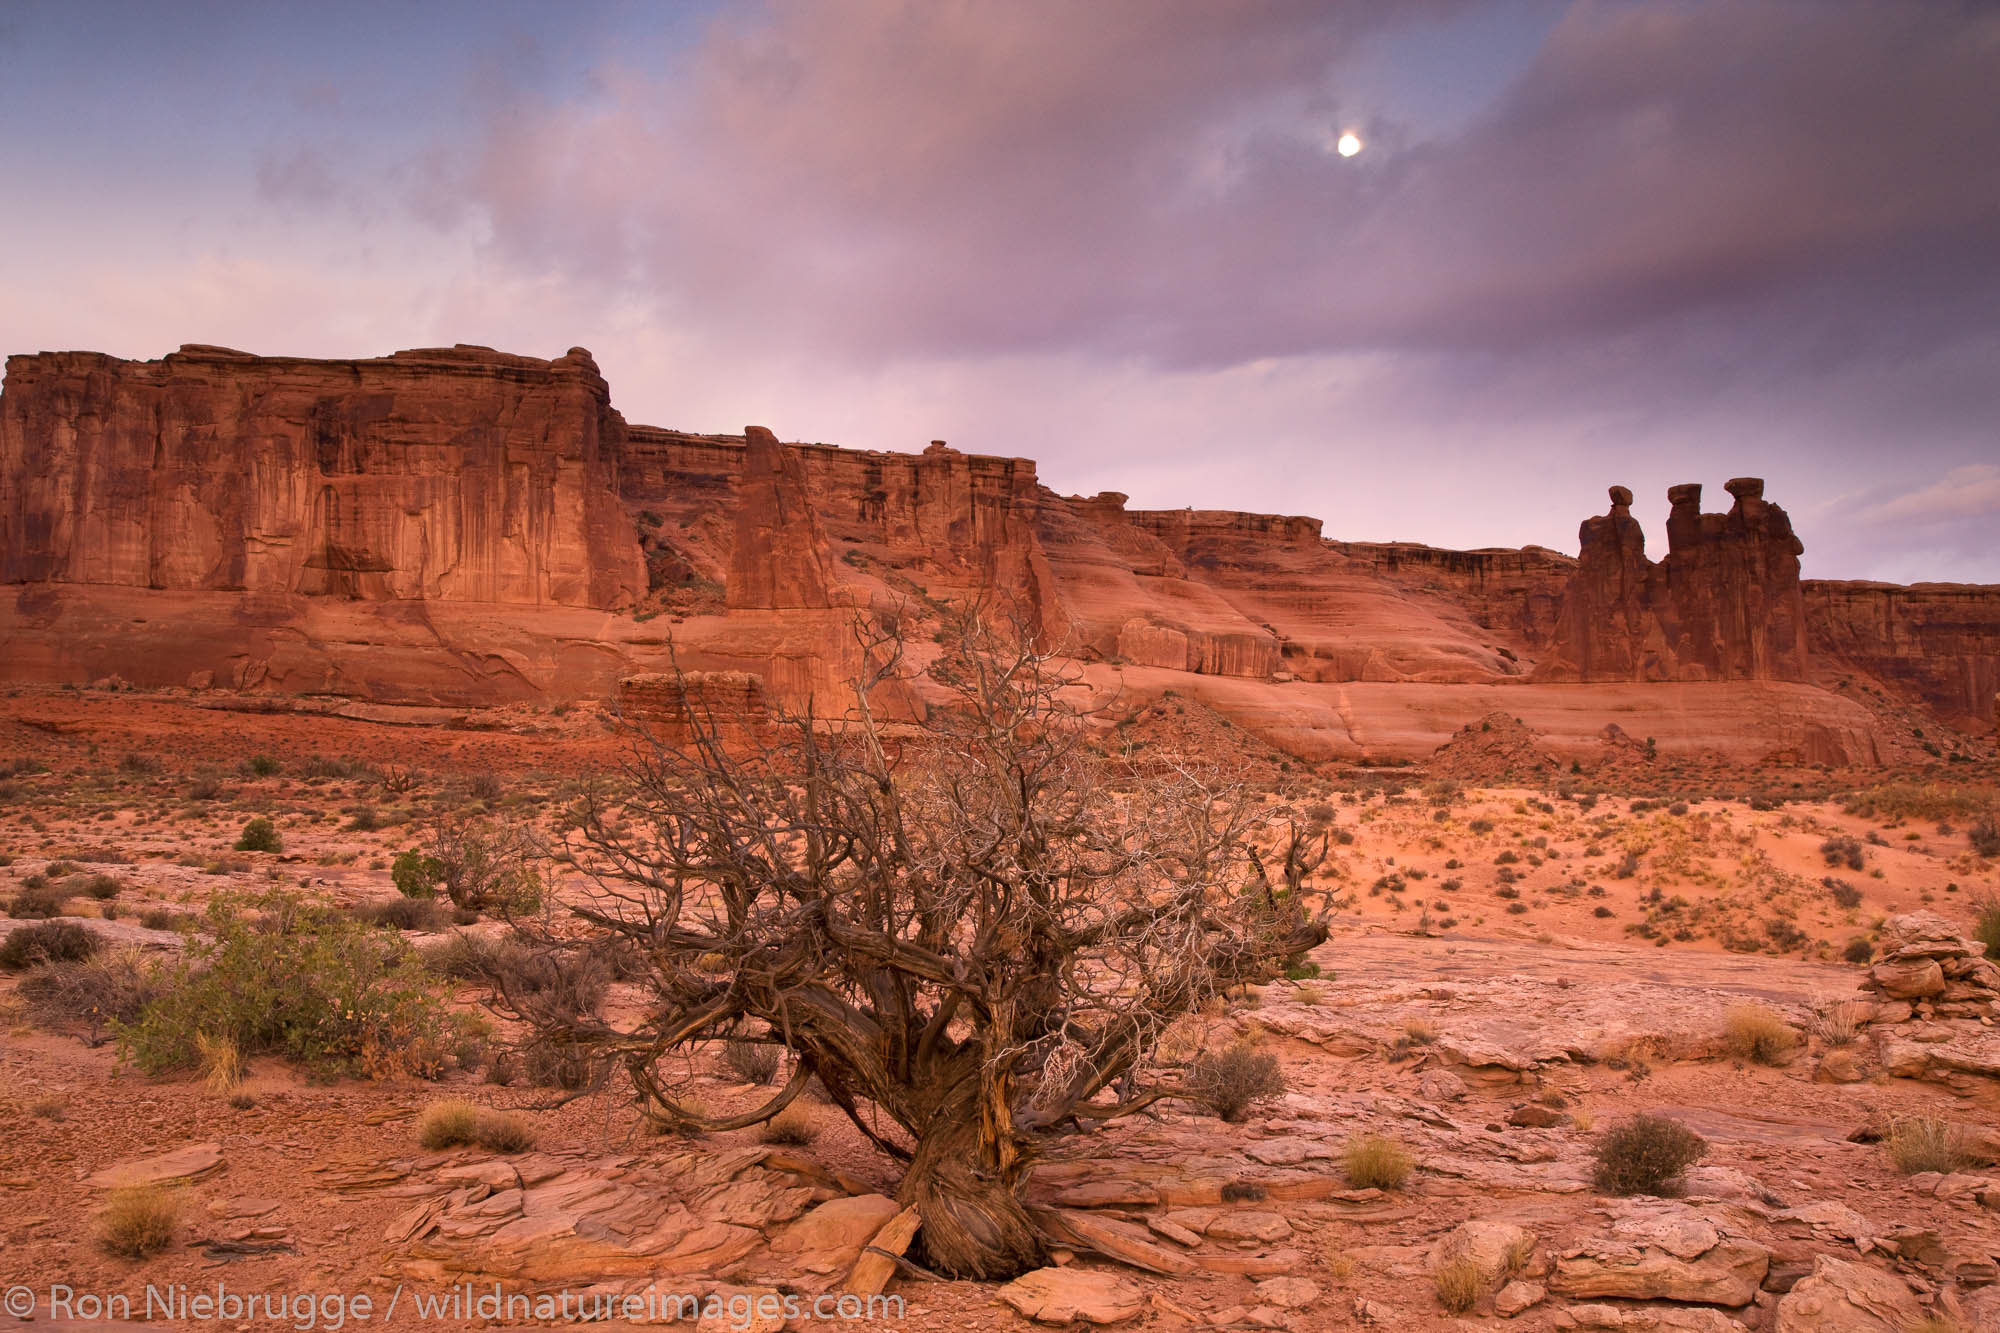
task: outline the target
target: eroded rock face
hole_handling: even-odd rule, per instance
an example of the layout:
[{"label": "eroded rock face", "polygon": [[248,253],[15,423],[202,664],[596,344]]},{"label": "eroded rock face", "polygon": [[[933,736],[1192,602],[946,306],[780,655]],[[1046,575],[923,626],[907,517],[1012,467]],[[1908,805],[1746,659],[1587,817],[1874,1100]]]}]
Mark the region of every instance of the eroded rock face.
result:
[{"label": "eroded rock face", "polygon": [[88,352],[10,357],[0,407],[0,582],[114,585],[165,590],[228,591],[379,601],[426,600],[611,608],[630,604],[646,587],[635,532],[614,490],[615,458],[625,429],[593,360],[580,348],[552,362],[466,347],[410,351],[372,360],[334,361],[255,357],[221,348],[190,346],[157,362],[131,362]]},{"label": "eroded rock face", "polygon": [[1670,487],[1669,552],[1657,565],[1645,557],[1643,529],[1630,515],[1631,493],[1625,487],[1612,487],[1610,511],[1581,525],[1578,567],[1568,586],[1551,656],[1535,675],[1540,680],[1613,681],[1804,680],[1807,673],[1806,619],[1799,577],[1802,548],[1783,509],[1763,499],[1763,480],[1737,477],[1726,484],[1735,502],[1727,514],[1703,514],[1700,484]]}]

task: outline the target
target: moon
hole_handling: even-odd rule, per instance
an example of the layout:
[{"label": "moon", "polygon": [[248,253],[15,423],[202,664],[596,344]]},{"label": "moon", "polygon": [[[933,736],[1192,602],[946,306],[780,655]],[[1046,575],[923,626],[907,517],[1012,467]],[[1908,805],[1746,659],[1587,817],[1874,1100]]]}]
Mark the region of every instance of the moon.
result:
[{"label": "moon", "polygon": [[1363,148],[1363,141],[1352,130],[1341,134],[1336,142],[1336,150],[1341,156],[1350,158],[1358,154]]}]

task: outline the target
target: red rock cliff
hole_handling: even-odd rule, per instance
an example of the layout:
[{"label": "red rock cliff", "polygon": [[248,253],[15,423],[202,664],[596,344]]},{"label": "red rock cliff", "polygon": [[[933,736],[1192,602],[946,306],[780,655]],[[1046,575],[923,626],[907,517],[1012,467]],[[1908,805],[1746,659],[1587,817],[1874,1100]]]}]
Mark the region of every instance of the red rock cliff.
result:
[{"label": "red rock cliff", "polygon": [[466,347],[410,351],[372,360],[332,361],[255,357],[225,349],[191,346],[155,362],[131,362],[88,352],[10,357],[0,407],[0,582],[110,585],[188,591],[221,590],[375,600],[421,600],[611,608],[630,605],[646,588],[636,537],[616,493],[614,463],[625,433],[596,365],[582,348],[552,362]]}]

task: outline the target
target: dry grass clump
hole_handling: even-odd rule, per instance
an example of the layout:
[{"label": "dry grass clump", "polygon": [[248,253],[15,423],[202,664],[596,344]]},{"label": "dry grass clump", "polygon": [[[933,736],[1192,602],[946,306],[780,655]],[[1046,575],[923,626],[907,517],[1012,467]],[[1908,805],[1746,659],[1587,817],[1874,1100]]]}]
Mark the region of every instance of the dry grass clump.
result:
[{"label": "dry grass clump", "polygon": [[1736,1055],[1759,1064],[1774,1065],[1782,1062],[1799,1044],[1799,1034],[1775,1011],[1761,1005],[1741,1005],[1730,1008],[1726,1017],[1725,1033],[1729,1048]]},{"label": "dry grass clump", "polygon": [[475,1116],[471,1132],[472,1141],[480,1147],[499,1154],[512,1154],[526,1151],[534,1146],[537,1136],[534,1125],[524,1116],[517,1113],[481,1108]]},{"label": "dry grass clump", "polygon": [[1829,1047],[1842,1047],[1852,1044],[1858,1037],[1867,1007],[1854,1001],[1834,1001],[1825,1003],[1817,1007],[1808,1022],[1808,1030]]},{"label": "dry grass clump", "polygon": [[1414,1161],[1409,1152],[1395,1141],[1376,1135],[1364,1135],[1349,1140],[1343,1152],[1343,1169],[1350,1183],[1357,1188],[1402,1189],[1414,1167]]},{"label": "dry grass clump", "polygon": [[1434,1291],[1439,1302],[1448,1313],[1457,1314],[1470,1310],[1483,1294],[1485,1279],[1478,1264],[1469,1257],[1461,1257],[1440,1266],[1433,1274]]},{"label": "dry grass clump", "polygon": [[98,1243],[109,1254],[135,1259],[145,1258],[170,1246],[177,1228],[181,1205],[179,1195],[157,1186],[136,1186],[113,1191],[98,1218]]},{"label": "dry grass clump", "polygon": [[1893,1118],[1882,1142],[1897,1169],[1905,1174],[1928,1172],[1950,1173],[1970,1165],[1972,1160],[1963,1129],[1942,1117],[1920,1115]]},{"label": "dry grass clump", "polygon": [[1610,1126],[1599,1138],[1593,1150],[1596,1161],[1594,1180],[1599,1189],[1614,1195],[1673,1195],[1681,1192],[1685,1170],[1705,1154],[1707,1145],[1702,1137],[1671,1118],[1639,1114]]},{"label": "dry grass clump", "polygon": [[1187,1070],[1186,1087],[1193,1097],[1208,1104],[1221,1119],[1232,1122],[1241,1121],[1253,1105],[1283,1095],[1287,1086],[1276,1056],[1245,1043],[1240,1043],[1218,1051],[1206,1052],[1196,1057]]},{"label": "dry grass clump", "polygon": [[225,1097],[243,1081],[244,1065],[240,1048],[232,1038],[201,1033],[195,1037],[201,1071],[208,1091]]},{"label": "dry grass clump", "polygon": [[802,1107],[791,1107],[775,1116],[762,1127],[761,1138],[767,1144],[787,1146],[807,1146],[818,1137],[818,1129],[808,1113]]},{"label": "dry grass clump", "polygon": [[769,1085],[776,1080],[781,1058],[777,1047],[767,1043],[742,1040],[730,1040],[724,1045],[723,1062],[730,1071],[745,1082],[758,1085]]},{"label": "dry grass clump", "polygon": [[86,1045],[101,1045],[113,1022],[133,1022],[160,991],[159,965],[135,947],[113,951],[100,951],[82,962],[48,964],[31,970],[22,979],[16,992],[34,1021],[51,1029],[76,1030]]},{"label": "dry grass clump", "polygon": [[465,1145],[473,1142],[479,1108],[462,1098],[430,1103],[419,1116],[416,1131],[420,1146],[433,1150]]}]

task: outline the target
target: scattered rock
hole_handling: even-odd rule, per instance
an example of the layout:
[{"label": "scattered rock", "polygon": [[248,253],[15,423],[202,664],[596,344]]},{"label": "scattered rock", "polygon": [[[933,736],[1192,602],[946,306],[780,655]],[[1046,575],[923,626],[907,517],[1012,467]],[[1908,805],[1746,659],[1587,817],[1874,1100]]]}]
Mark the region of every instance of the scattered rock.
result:
[{"label": "scattered rock", "polygon": [[1081,1322],[1106,1326],[1133,1317],[1145,1306],[1145,1293],[1134,1281],[1116,1274],[1073,1268],[1045,1268],[1032,1271],[999,1288],[999,1296],[1024,1317],[1046,1323],[1067,1324]]},{"label": "scattered rock", "polygon": [[88,1177],[86,1183],[95,1189],[113,1189],[152,1185],[184,1184],[210,1175],[223,1169],[226,1164],[220,1144],[215,1141],[185,1145],[164,1154],[125,1161],[103,1169]]},{"label": "scattered rock", "polygon": [[1494,1313],[1503,1318],[1511,1318],[1542,1302],[1547,1296],[1547,1289],[1540,1284],[1521,1280],[1508,1281],[1496,1294],[1493,1303]]},{"label": "scattered rock", "polygon": [[1280,1277],[1259,1282],[1254,1286],[1260,1302],[1284,1310],[1300,1309],[1310,1305],[1318,1299],[1321,1293],[1320,1287],[1311,1280],[1293,1277]]}]

